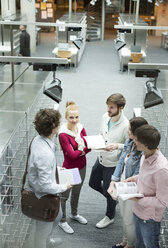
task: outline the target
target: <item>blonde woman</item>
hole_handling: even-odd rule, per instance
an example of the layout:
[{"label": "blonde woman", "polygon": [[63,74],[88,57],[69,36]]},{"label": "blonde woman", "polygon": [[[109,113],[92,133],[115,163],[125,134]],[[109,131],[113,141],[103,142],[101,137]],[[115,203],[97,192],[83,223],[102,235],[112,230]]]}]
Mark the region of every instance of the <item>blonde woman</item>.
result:
[{"label": "blonde woman", "polygon": [[79,121],[79,110],[77,105],[73,102],[67,102],[66,105],[65,117],[67,122],[62,125],[59,132],[59,140],[63,151],[64,157],[63,167],[67,169],[78,168],[79,170],[82,181],[82,183],[78,185],[74,185],[71,190],[67,190],[67,191],[62,194],[61,199],[61,203],[63,214],[61,221],[59,222],[59,226],[67,233],[71,234],[75,232],[66,221],[66,202],[68,199],[71,191],[71,197],[70,201],[71,207],[71,219],[75,220],[81,224],[87,224],[87,220],[83,217],[78,214],[78,204],[80,192],[85,178],[86,170],[86,155],[90,150],[87,148],[86,143],[83,137],[86,136],[86,132],[83,126]]}]

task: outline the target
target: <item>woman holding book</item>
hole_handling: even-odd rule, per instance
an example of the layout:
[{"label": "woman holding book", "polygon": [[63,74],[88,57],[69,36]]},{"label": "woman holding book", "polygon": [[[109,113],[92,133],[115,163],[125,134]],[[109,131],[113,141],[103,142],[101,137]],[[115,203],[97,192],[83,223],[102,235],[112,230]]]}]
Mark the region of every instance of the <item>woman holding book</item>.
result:
[{"label": "woman holding book", "polygon": [[[143,125],[148,124],[146,120],[144,118],[140,117],[134,117],[136,118],[132,118],[129,122],[128,135],[129,139],[126,141],[122,152],[119,160],[117,164],[114,172],[112,176],[112,180],[109,187],[108,192],[111,196],[114,190],[114,183],[120,181],[122,181],[131,176],[136,175],[139,173],[140,161],[142,154],[142,152],[137,150],[136,146],[133,140],[134,138],[134,133],[137,128]],[[132,202],[133,201],[129,200],[124,201],[119,198],[119,202],[121,215],[123,219],[123,241],[119,244],[112,246],[112,248],[131,248],[135,247],[135,241],[134,232],[133,221],[132,206]]]},{"label": "woman holding book", "polygon": [[67,191],[61,195],[61,203],[63,214],[61,221],[59,222],[59,226],[67,233],[73,234],[75,232],[66,221],[66,201],[68,200],[71,190],[71,198],[70,202],[71,206],[71,219],[75,220],[81,224],[87,224],[87,220],[83,217],[77,214],[78,204],[80,192],[85,178],[86,170],[86,154],[91,150],[87,148],[86,142],[83,137],[87,135],[85,130],[83,126],[79,121],[79,110],[77,105],[73,102],[67,102],[66,105],[65,117],[67,122],[62,125],[59,132],[59,140],[63,151],[64,157],[63,167],[67,169],[78,168],[81,176],[82,183],[77,185],[73,185],[72,189]]}]

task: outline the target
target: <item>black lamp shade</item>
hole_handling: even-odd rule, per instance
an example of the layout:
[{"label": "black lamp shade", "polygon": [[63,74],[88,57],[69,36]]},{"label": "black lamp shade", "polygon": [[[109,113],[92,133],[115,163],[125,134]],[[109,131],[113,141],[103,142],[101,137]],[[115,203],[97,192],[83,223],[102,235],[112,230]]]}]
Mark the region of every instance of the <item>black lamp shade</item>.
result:
[{"label": "black lamp shade", "polygon": [[56,78],[57,79],[55,79],[50,83],[44,86],[43,93],[58,103],[62,100],[62,91],[63,91],[61,87],[61,82],[60,80]]},{"label": "black lamp shade", "polygon": [[34,64],[33,65],[33,71],[56,71],[57,65],[58,64],[44,64],[46,63],[40,64],[36,63]]},{"label": "black lamp shade", "polygon": [[159,70],[155,69],[136,69],[135,72],[135,76],[138,77],[146,77],[153,78],[157,78],[159,73]]},{"label": "black lamp shade", "polygon": [[153,84],[149,83],[151,84],[146,85],[148,86],[145,85],[145,91],[144,104],[144,108],[148,108],[156,105],[161,104],[163,103],[163,99],[161,91],[153,86]]},{"label": "black lamp shade", "polygon": [[123,41],[117,38],[117,39],[114,40],[114,45],[116,50],[118,51],[126,45],[127,44]]}]

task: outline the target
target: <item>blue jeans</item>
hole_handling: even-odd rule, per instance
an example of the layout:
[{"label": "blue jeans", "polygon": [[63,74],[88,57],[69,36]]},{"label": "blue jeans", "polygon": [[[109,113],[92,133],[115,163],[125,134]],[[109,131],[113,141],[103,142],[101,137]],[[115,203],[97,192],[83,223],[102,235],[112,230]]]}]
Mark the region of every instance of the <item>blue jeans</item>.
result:
[{"label": "blue jeans", "polygon": [[161,247],[159,245],[160,225],[160,222],[157,222],[151,219],[145,221],[141,219],[134,214],[133,213],[134,219],[135,234],[136,242],[136,248],[157,248]]}]

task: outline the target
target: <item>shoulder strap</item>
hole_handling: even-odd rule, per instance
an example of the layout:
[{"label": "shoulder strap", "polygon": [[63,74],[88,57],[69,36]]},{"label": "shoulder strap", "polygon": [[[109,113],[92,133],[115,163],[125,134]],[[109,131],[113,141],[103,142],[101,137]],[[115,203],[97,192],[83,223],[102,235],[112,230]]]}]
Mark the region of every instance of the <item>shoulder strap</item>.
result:
[{"label": "shoulder strap", "polygon": [[[23,191],[24,187],[26,181],[26,177],[28,172],[28,162],[30,154],[31,145],[34,139],[35,138],[33,138],[30,143],[27,156],[26,165],[25,171],[22,179],[22,189]],[[56,168],[56,183],[59,184],[59,179],[57,165]]]},{"label": "shoulder strap", "polygon": [[26,165],[25,171],[22,179],[22,189],[23,191],[24,187],[26,181],[26,177],[28,172],[28,161],[30,154],[31,145],[34,139],[35,138],[33,138],[30,143],[27,156]]},{"label": "shoulder strap", "polygon": [[56,164],[56,183],[59,184],[59,179],[57,166]]}]

